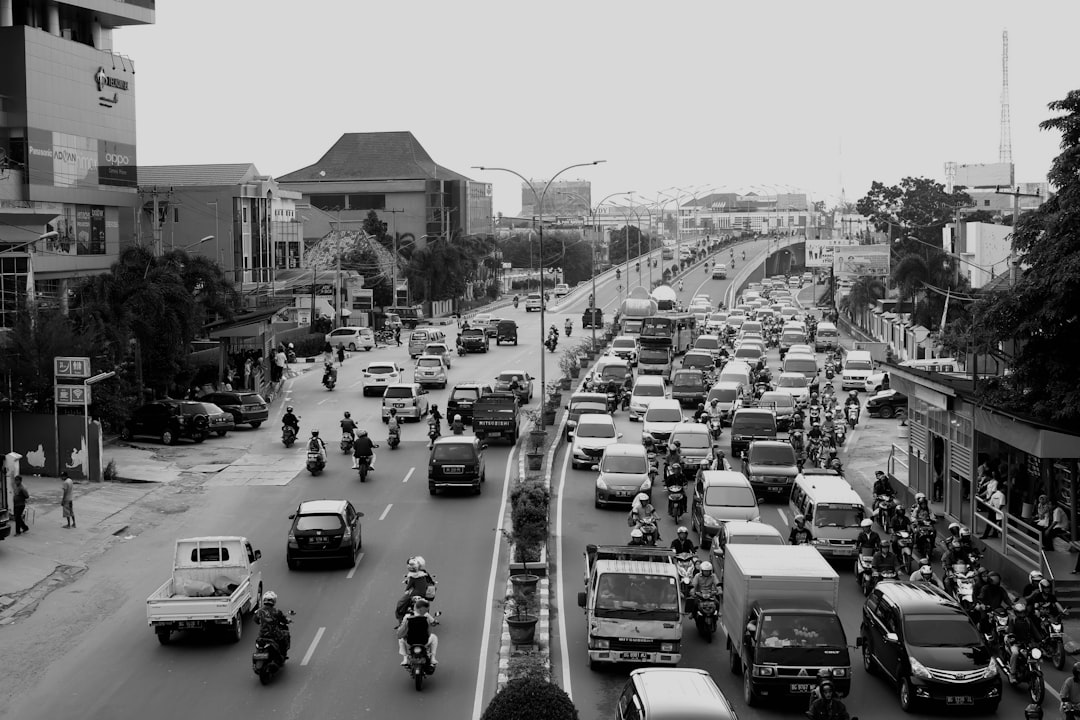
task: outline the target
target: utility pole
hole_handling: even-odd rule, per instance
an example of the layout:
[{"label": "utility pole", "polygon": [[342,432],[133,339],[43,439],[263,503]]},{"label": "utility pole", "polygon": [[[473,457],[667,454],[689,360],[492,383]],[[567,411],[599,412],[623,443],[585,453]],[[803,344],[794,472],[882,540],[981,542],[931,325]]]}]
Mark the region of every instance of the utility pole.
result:
[{"label": "utility pole", "polygon": [[393,232],[392,238],[393,246],[392,283],[392,297],[391,306],[398,306],[396,281],[397,277],[398,249],[398,236],[396,230],[396,215],[405,211],[404,209],[384,209],[383,212],[392,214]]},{"label": "utility pole", "polygon": [[1012,190],[1002,191],[998,185],[995,190],[995,194],[1012,196],[1013,200],[1012,237],[1012,242],[1010,243],[1009,270],[1010,275],[1009,282],[1010,287],[1016,284],[1016,267],[1017,263],[1015,249],[1015,237],[1019,214],[1019,198],[1024,197],[1037,198],[1042,197],[1038,191],[1033,194],[1021,192],[1019,186]]}]

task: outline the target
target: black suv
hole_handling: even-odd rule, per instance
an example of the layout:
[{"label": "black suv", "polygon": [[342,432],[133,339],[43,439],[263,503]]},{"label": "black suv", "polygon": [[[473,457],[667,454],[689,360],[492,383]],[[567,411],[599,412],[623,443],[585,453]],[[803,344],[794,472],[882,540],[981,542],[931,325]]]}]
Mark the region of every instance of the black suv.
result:
[{"label": "black suv", "polygon": [[995,713],[1000,702],[1002,685],[995,661],[981,634],[955,600],[938,587],[920,583],[880,582],[866,599],[858,642],[862,649],[863,664],[868,674],[881,674],[898,689],[900,705],[905,712],[913,712],[918,705],[937,704],[950,710],[976,708],[983,712]]},{"label": "black suv", "polygon": [[474,382],[457,383],[453,389],[450,397],[446,403],[446,416],[448,421],[452,421],[455,415],[460,415],[465,424],[471,424],[473,416],[473,407],[478,399],[484,395],[492,392],[491,385]]},{"label": "black suv", "polygon": [[456,436],[450,436],[436,439],[429,456],[428,475],[428,486],[430,495],[435,495],[439,489],[469,488],[478,496],[481,492],[481,483],[486,481],[485,463],[483,451],[484,447],[476,437]]},{"label": "black suv", "polygon": [[291,570],[297,570],[302,560],[316,560],[335,559],[344,560],[349,567],[356,565],[356,556],[362,547],[361,526],[359,518],[363,516],[348,500],[314,500],[300,503],[295,513],[288,516],[292,523],[289,531],[286,555],[287,566]]},{"label": "black suv", "polygon": [[463,347],[469,352],[479,352],[488,353],[490,342],[486,332],[482,327],[463,329],[459,336]]},{"label": "black suv", "polygon": [[233,416],[235,425],[248,424],[253,428],[258,428],[264,422],[268,420],[268,407],[263,397],[257,393],[240,391],[224,391],[211,393],[198,398],[205,403],[212,403]]},{"label": "black suv", "polygon": [[518,343],[518,326],[514,320],[501,320],[497,322],[496,331],[496,341],[497,345],[506,342],[511,342],[516,346]]},{"label": "black suv", "polygon": [[129,440],[140,435],[159,438],[163,444],[174,445],[181,438],[188,438],[200,444],[210,433],[210,417],[206,414],[185,412],[192,406],[202,406],[202,403],[192,403],[184,401],[167,399],[148,403],[136,409],[125,423],[121,433],[121,439]]}]

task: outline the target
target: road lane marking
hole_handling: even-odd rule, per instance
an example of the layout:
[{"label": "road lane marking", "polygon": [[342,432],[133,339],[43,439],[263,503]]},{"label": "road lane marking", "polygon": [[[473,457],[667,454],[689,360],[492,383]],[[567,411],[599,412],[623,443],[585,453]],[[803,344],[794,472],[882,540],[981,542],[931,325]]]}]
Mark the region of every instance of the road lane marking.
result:
[{"label": "road lane marking", "polygon": [[307,666],[310,661],[319,642],[325,631],[326,627],[319,627],[312,642],[300,663],[301,666]]},{"label": "road lane marking", "polygon": [[382,513],[379,518],[380,521],[385,519],[393,505],[393,503],[389,503],[386,507]]},{"label": "road lane marking", "polygon": [[322,400],[318,401],[317,405],[322,405],[329,402],[329,403],[336,404],[336,399],[334,398],[325,398]]},{"label": "road lane marking", "polygon": [[563,499],[565,495],[565,487],[568,461],[571,454],[568,448],[564,455],[558,489],[558,499],[556,507],[556,519],[554,532],[556,536],[556,567],[560,569],[556,574],[556,596],[559,609],[558,615],[558,625],[560,652],[559,656],[562,667],[562,687],[564,691],[572,699],[569,653],[567,642],[566,611],[561,609],[564,595],[564,586],[565,566],[563,562],[563,535],[562,531],[563,511]]},{"label": "road lane marking", "polygon": [[781,518],[781,519],[786,526],[790,525],[785,512],[782,508],[777,508],[777,511]]},{"label": "road lane marking", "polygon": [[364,552],[359,552],[356,558],[356,564],[351,568],[347,574],[347,579],[351,579],[355,576],[359,563],[364,556]]},{"label": "road lane marking", "polygon": [[405,476],[403,480],[403,483],[407,483],[414,472],[415,471],[415,467],[411,467],[408,472]]},{"label": "road lane marking", "polygon": [[363,379],[362,379],[355,382],[348,387],[351,389],[363,384]]},{"label": "road lane marking", "polygon": [[[494,532],[492,555],[485,605],[485,612],[477,672],[477,681],[474,699],[474,706],[471,717],[478,718],[483,714],[484,687],[486,675],[490,661],[488,657],[490,641],[493,607],[496,603],[495,588],[499,567],[498,563],[501,545],[503,539],[501,533]],[[504,475],[502,495],[500,503],[496,530],[503,528],[506,520],[506,511],[511,475],[515,453],[519,452],[519,445],[515,445],[508,454]]]},{"label": "road lane marking", "polygon": [[1044,687],[1046,691],[1054,697],[1056,701],[1060,703],[1061,699],[1060,694],[1049,685],[1044,683]]}]

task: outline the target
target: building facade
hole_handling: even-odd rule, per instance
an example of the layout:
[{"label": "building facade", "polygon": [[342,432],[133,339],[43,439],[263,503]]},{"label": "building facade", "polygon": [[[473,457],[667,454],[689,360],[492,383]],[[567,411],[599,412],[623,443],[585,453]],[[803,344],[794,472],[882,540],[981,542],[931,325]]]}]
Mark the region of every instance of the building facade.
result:
[{"label": "building facade", "polygon": [[154,23],[154,0],[73,0],[65,3],[24,0],[0,0],[0,291],[0,327],[11,328],[17,311],[32,292],[37,305],[66,307],[68,295],[77,279],[107,270],[116,259],[124,239],[134,236],[138,199],[135,108],[135,68],[131,59],[112,53],[112,32],[115,28]]},{"label": "building facade", "polygon": [[247,305],[257,305],[273,285],[279,272],[299,268],[304,265],[303,216],[297,206],[301,197],[299,193],[283,189],[271,176],[261,175],[253,163],[216,165],[143,166],[139,170],[137,242],[161,252],[178,248],[214,259],[245,298]]},{"label": "building facade", "polygon": [[763,234],[814,235],[814,230],[826,225],[821,213],[815,212],[806,195],[797,193],[783,193],[767,196],[752,193],[745,195],[734,193],[715,193],[704,197],[692,199],[678,205],[679,225],[681,232],[714,233],[752,232]]}]

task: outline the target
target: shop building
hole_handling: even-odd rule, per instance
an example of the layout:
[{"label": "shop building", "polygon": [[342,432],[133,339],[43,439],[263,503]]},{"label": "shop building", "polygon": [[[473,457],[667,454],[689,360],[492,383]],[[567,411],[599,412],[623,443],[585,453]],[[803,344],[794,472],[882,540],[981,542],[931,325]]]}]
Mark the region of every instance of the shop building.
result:
[{"label": "shop building", "polygon": [[0,149],[0,327],[12,328],[17,311],[32,294],[37,305],[67,308],[67,299],[77,279],[106,271],[116,259],[123,241],[134,236],[138,195],[135,110],[136,72],[131,59],[112,53],[112,33],[115,28],[154,23],[154,0],[44,2],[29,0],[0,0]]}]

